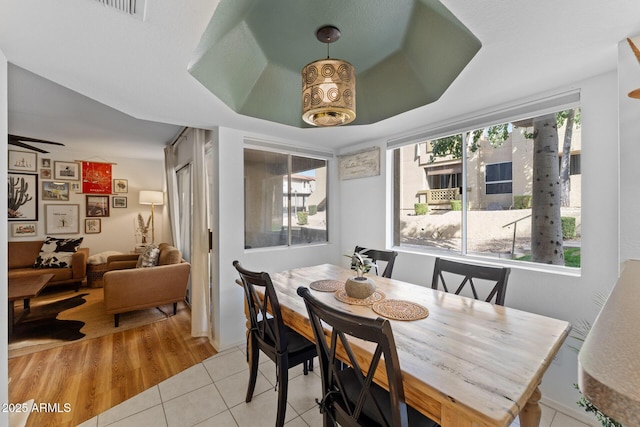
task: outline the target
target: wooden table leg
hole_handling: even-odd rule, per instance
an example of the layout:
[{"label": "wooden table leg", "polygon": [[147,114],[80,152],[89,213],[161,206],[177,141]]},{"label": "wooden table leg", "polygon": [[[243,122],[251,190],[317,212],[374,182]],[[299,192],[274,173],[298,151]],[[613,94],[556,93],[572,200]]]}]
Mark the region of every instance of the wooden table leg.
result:
[{"label": "wooden table leg", "polygon": [[537,386],[522,410],[519,415],[520,423],[520,427],[539,427],[540,422],[541,418],[541,409],[539,403],[541,396],[541,392]]}]

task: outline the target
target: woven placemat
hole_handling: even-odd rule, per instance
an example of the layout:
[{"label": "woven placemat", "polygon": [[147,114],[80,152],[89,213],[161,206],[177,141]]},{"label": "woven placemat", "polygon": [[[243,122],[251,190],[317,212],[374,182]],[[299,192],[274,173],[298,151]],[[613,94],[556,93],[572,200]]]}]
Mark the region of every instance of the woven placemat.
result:
[{"label": "woven placemat", "polygon": [[409,301],[389,299],[372,304],[372,310],[378,314],[387,318],[395,320],[406,320],[404,321],[416,320],[425,318],[430,314],[427,308],[421,305]]},{"label": "woven placemat", "polygon": [[309,287],[314,290],[322,292],[334,292],[344,288],[345,284],[342,282],[334,280],[318,280],[310,283]]},{"label": "woven placemat", "polygon": [[342,302],[353,305],[370,305],[374,303],[382,300],[385,298],[385,294],[381,291],[376,290],[372,295],[364,299],[360,299],[351,297],[347,295],[346,290],[342,289],[334,293],[335,298]]}]

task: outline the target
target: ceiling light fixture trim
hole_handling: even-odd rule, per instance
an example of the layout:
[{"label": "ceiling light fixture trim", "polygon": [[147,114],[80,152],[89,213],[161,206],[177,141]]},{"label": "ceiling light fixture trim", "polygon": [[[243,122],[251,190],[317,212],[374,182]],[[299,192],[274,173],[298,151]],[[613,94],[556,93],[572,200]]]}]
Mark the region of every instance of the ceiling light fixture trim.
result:
[{"label": "ceiling light fixture trim", "polygon": [[356,79],[354,66],[346,61],[329,57],[329,44],[338,40],[341,34],[339,29],[333,26],[323,26],[317,30],[316,37],[319,41],[327,44],[327,59],[317,60],[306,65],[302,70],[302,117],[305,122],[311,125],[324,127],[348,124],[356,119]]}]

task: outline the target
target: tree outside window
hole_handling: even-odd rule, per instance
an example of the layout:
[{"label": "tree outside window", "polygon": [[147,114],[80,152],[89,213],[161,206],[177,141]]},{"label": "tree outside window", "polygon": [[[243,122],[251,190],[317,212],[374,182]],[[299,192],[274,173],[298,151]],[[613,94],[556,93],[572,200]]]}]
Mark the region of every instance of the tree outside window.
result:
[{"label": "tree outside window", "polygon": [[444,251],[575,267],[579,267],[581,200],[581,171],[579,167],[581,148],[580,109],[572,109],[461,132],[447,137],[425,141],[395,149],[394,156],[396,187],[395,245],[429,248]]}]

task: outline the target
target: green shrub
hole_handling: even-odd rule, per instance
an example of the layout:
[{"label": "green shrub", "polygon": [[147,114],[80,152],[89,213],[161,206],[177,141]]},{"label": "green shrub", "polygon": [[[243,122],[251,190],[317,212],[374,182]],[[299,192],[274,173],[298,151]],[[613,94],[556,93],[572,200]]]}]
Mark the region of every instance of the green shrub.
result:
[{"label": "green shrub", "polygon": [[564,239],[572,239],[576,237],[576,221],[574,217],[561,217],[562,235]]},{"label": "green shrub", "polygon": [[415,203],[414,205],[415,215],[427,215],[428,211],[428,204],[426,203]]},{"label": "green shrub", "polygon": [[451,200],[450,202],[451,210],[456,211],[461,211],[462,209],[462,201],[460,200]]},{"label": "green shrub", "polygon": [[520,195],[518,196],[514,196],[514,208],[517,209],[527,209],[531,208],[531,202],[532,196],[530,195]]},{"label": "green shrub", "polygon": [[317,214],[318,208],[318,206],[316,205],[309,205],[308,209],[309,211],[309,215],[312,216],[316,214]]},{"label": "green shrub", "polygon": [[297,212],[297,221],[298,225],[306,225],[308,222],[308,213],[303,211],[299,211],[301,212]]}]

